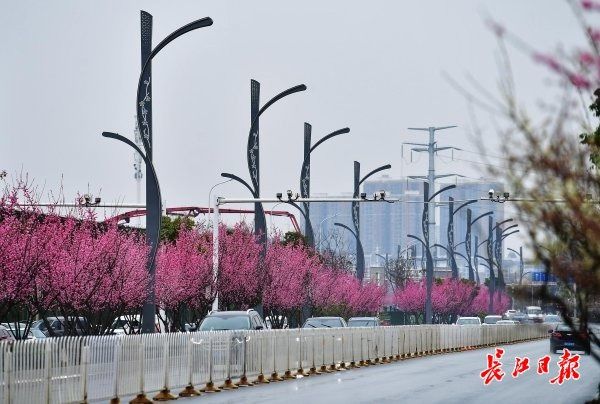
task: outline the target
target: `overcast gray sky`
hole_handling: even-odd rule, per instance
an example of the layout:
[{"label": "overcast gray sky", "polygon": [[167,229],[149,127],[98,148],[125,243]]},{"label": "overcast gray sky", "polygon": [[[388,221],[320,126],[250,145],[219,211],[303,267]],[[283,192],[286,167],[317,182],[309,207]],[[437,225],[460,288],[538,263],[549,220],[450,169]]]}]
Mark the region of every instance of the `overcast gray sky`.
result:
[{"label": "overcast gray sky", "polygon": [[[486,15],[492,16],[542,51],[581,42],[581,34],[567,4],[562,0],[360,1],[264,1],[1,1],[0,9],[0,167],[13,175],[22,170],[48,189],[55,189],[62,181],[67,199],[80,192],[100,190],[104,201],[135,202],[136,190],[133,174],[133,154],[125,145],[100,137],[101,131],[116,131],[133,139],[136,85],[140,67],[139,40],[139,10],[143,9],[154,15],[154,46],[171,31],[197,18],[211,16],[215,25],[188,34],[168,46],[153,61],[154,151],[163,196],[168,206],[192,204],[206,206],[210,187],[220,180],[219,172],[228,171],[248,179],[245,150],[249,120],[250,78],[260,81],[262,102],[289,86],[305,82],[309,90],[283,100],[261,117],[261,184],[263,197],[289,189],[298,190],[298,176],[302,157],[303,121],[313,124],[313,139],[348,125],[352,134],[325,143],[312,156],[312,191],[334,194],[351,191],[353,159],[361,162],[364,172],[382,164],[392,163],[391,177],[426,173],[426,155],[418,156],[413,164],[407,151],[402,157],[401,142],[425,140],[424,133],[406,131],[407,126],[459,125],[439,135],[440,145],[451,144],[474,152],[467,103],[443,78],[443,71],[462,82],[467,72],[495,92],[498,77],[495,39],[485,25]],[[543,97],[547,72],[522,54],[512,50],[518,93],[530,104]],[[479,155],[463,152],[454,155],[462,160],[438,159],[439,172],[458,172],[475,179],[485,175],[485,166],[463,160],[481,161]],[[494,154],[499,140],[488,115],[478,115],[488,153]],[[220,196],[249,197],[241,186],[232,183],[219,187]]]}]

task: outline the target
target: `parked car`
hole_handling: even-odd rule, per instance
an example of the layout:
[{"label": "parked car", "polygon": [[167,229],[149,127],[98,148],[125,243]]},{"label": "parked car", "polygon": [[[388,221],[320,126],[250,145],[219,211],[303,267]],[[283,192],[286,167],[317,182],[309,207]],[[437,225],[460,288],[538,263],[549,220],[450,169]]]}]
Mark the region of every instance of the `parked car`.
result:
[{"label": "parked car", "polygon": [[326,328],[343,327],[347,327],[346,321],[341,317],[312,317],[307,319],[302,328]]},{"label": "parked car", "polygon": [[526,308],[526,312],[527,318],[529,322],[536,323],[542,323],[544,318],[543,313],[541,307],[537,306],[527,306]]},{"label": "parked car", "polygon": [[500,320],[496,322],[496,325],[511,325],[520,324],[517,321],[511,320]]},{"label": "parked car", "polygon": [[496,324],[497,322],[502,320],[502,316],[498,315],[488,315],[484,317],[484,324],[489,325]]},{"label": "parked car", "polygon": [[509,309],[504,313],[503,318],[506,320],[513,320],[514,315],[517,314],[517,310],[513,309]]},{"label": "parked car", "polygon": [[349,327],[376,327],[380,325],[379,319],[376,317],[353,317],[348,320],[347,325]]},{"label": "parked car", "polygon": [[198,329],[200,331],[241,330],[259,330],[266,329],[266,325],[258,313],[252,309],[244,311],[211,311],[202,321]]},{"label": "parked car", "polygon": [[561,323],[554,329],[549,330],[550,336],[550,352],[555,354],[556,350],[561,350],[565,348],[575,351],[583,351],[589,355],[591,348],[588,331],[581,333],[577,331],[573,331],[567,324]]},{"label": "parked car", "polygon": [[[47,317],[46,320],[53,331],[48,330],[45,320],[36,320],[31,326],[31,333],[34,338],[46,338],[52,336],[58,337],[60,336],[69,335],[65,321],[66,321],[65,317],[60,316],[56,317]],[[83,317],[78,317],[76,323],[74,318],[69,321],[75,321],[75,332],[70,334],[79,335],[83,335],[84,331],[82,328],[85,324],[87,320]]]},{"label": "parked car", "polygon": [[481,321],[479,317],[459,317],[456,322],[455,324],[458,325],[481,325]]},{"label": "parked car", "polygon": [[0,325],[0,342],[5,341],[14,341],[15,339],[13,335],[9,329],[5,327]]}]

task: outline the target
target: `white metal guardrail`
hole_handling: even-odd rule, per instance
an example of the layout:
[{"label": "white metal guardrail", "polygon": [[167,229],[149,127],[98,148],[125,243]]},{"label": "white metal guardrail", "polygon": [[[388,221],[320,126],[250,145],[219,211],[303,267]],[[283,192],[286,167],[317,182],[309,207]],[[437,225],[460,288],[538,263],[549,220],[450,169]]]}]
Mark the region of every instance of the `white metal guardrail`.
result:
[{"label": "white metal guardrail", "polygon": [[417,356],[516,342],[547,337],[548,326],[542,324],[524,325],[495,325],[473,326],[437,325],[402,326],[368,328],[334,328],[246,331],[228,331],[115,336],[68,337],[0,343],[0,403],[77,403],[162,392],[158,394],[195,394],[200,387],[208,391],[223,388],[237,388],[236,384],[282,380],[296,375],[324,372]]}]

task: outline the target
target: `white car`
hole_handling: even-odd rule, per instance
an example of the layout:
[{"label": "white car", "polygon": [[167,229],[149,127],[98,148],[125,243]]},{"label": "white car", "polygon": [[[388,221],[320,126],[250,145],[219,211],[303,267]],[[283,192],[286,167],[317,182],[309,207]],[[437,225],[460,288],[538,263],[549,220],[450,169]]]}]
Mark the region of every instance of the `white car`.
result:
[{"label": "white car", "polygon": [[513,320],[514,315],[517,314],[517,310],[511,309],[510,309],[506,311],[503,316],[505,320]]},{"label": "white car", "polygon": [[544,318],[541,307],[537,306],[527,306],[526,309],[526,315],[529,322],[536,323],[542,323],[544,320]]},{"label": "white car", "polygon": [[458,318],[455,324],[458,325],[481,325],[481,321],[479,317],[461,317],[459,318]]},{"label": "white car", "polygon": [[517,321],[511,320],[500,320],[496,322],[496,325],[511,325],[520,324]]}]

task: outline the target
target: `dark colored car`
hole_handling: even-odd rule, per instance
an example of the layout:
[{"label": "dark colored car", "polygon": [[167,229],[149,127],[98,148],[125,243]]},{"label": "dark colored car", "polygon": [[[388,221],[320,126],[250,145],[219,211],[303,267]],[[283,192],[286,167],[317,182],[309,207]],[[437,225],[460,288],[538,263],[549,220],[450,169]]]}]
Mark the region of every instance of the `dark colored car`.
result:
[{"label": "dark colored car", "polygon": [[345,320],[341,317],[312,317],[307,319],[302,328],[330,328],[343,327],[347,327]]},{"label": "dark colored car", "polygon": [[350,327],[376,327],[380,325],[379,320],[377,317],[353,317],[348,320],[347,326]]},{"label": "dark colored car", "polygon": [[261,330],[266,328],[265,324],[261,317],[255,310],[250,309],[245,311],[211,311],[203,320],[198,329],[198,331],[212,331],[235,330]]},{"label": "dark colored car", "polygon": [[577,331],[573,331],[567,324],[559,324],[556,328],[548,331],[550,334],[550,349],[551,353],[555,353],[557,350],[561,350],[565,348],[575,351],[583,351],[589,355],[591,347],[588,333],[586,331],[582,333]]}]

